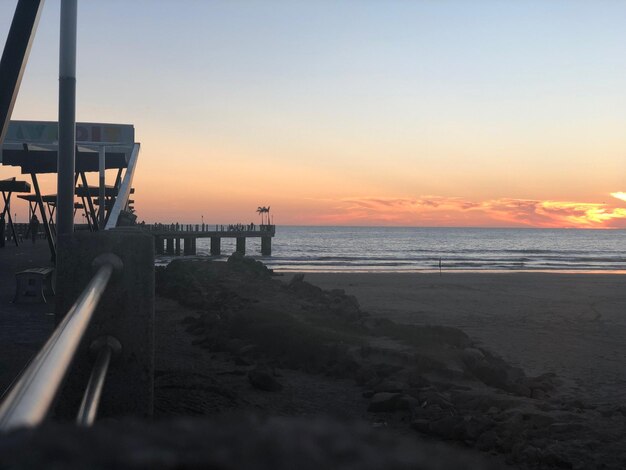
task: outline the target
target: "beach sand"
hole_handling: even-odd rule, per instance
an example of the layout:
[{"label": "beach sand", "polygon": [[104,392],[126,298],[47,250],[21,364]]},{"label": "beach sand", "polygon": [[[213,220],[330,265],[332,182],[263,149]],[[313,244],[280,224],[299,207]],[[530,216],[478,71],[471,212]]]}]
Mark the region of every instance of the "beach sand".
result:
[{"label": "beach sand", "polygon": [[[579,395],[594,403],[621,402],[626,396],[626,277],[621,275],[591,274],[503,273],[447,273],[442,275],[417,273],[306,273],[305,280],[325,289],[339,288],[356,296],[363,310],[403,323],[447,325],[460,328],[511,363],[521,367],[530,375],[553,371],[563,382],[562,387],[574,396]],[[292,274],[284,274],[286,282]]]}]

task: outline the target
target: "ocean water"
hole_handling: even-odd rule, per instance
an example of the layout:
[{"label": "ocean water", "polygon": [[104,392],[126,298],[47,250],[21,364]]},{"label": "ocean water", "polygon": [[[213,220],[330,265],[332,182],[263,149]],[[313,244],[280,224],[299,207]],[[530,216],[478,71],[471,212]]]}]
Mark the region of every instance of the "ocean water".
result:
[{"label": "ocean water", "polygon": [[[273,256],[260,257],[260,239],[247,239],[247,254],[262,260],[270,267],[278,271],[329,272],[424,272],[439,271],[439,262],[443,271],[550,271],[573,272],[626,272],[626,230],[533,229],[371,227],[316,227],[278,226],[273,243]],[[222,253],[229,254],[235,250],[235,239],[222,239]],[[200,239],[197,244],[198,254],[209,256],[209,239]]]}]

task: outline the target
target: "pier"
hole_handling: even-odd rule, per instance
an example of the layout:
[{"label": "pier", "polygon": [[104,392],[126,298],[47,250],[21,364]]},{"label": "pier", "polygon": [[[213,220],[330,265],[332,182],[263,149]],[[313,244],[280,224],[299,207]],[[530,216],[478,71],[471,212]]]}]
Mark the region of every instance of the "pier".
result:
[{"label": "pier", "polygon": [[193,255],[197,253],[196,245],[199,238],[210,238],[210,254],[216,256],[221,255],[221,238],[236,238],[236,252],[246,254],[246,238],[261,238],[261,254],[269,257],[272,253],[272,239],[275,235],[277,226],[264,224],[260,225],[219,225],[197,224],[152,224],[144,226],[154,235],[155,249],[155,254],[160,255],[166,254],[180,256],[182,251],[182,255]]}]

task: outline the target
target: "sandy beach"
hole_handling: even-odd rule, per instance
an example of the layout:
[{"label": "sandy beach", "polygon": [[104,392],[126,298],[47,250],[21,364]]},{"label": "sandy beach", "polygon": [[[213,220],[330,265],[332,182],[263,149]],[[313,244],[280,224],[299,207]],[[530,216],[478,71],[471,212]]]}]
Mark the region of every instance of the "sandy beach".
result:
[{"label": "sandy beach", "polygon": [[[357,297],[362,308],[372,314],[384,316],[398,322],[414,324],[437,324],[460,328],[511,363],[521,367],[531,374],[554,372],[573,395],[579,394],[596,403],[622,401],[626,395],[626,294],[623,287],[626,277],[619,275],[593,274],[501,273],[447,273],[442,275],[414,273],[307,273],[304,279],[324,289],[340,288]],[[284,274],[287,280],[291,274]]]}]

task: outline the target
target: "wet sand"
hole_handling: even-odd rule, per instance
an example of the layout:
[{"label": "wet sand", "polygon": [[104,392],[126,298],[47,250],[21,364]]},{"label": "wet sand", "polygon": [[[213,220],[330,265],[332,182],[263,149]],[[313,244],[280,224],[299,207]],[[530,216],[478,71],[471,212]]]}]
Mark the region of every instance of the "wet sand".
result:
[{"label": "wet sand", "polygon": [[[599,403],[624,401],[626,394],[626,276],[601,274],[491,273],[453,273],[433,274],[411,273],[307,273],[304,279],[325,289],[340,288],[357,297],[364,310],[402,323],[447,325],[460,328],[511,363],[520,366],[530,375],[553,371],[564,381],[563,386],[574,395],[584,395],[589,401]],[[284,274],[287,281],[292,274]]]}]

